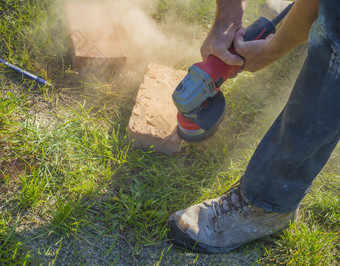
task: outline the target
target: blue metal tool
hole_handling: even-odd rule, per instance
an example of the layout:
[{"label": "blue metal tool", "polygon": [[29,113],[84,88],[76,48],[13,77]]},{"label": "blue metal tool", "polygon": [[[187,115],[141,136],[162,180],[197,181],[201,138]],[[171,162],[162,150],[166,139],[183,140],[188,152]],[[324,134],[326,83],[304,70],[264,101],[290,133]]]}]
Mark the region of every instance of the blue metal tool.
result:
[{"label": "blue metal tool", "polygon": [[2,64],[6,66],[10,69],[22,74],[27,77],[34,80],[39,83],[43,85],[52,86],[50,83],[43,79],[18,67],[17,67],[2,59],[0,59],[0,64]]}]

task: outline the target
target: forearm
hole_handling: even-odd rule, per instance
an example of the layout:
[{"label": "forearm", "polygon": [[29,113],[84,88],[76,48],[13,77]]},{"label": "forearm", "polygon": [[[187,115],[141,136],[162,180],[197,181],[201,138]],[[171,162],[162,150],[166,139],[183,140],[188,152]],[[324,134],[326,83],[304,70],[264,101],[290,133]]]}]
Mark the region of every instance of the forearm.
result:
[{"label": "forearm", "polygon": [[216,0],[216,15],[213,27],[211,28],[220,28],[225,30],[226,31],[229,29],[233,28],[237,31],[242,25],[242,18],[246,3],[246,0]]},{"label": "forearm", "polygon": [[201,54],[204,61],[209,55],[213,54],[218,57],[223,61],[228,64],[235,65],[243,65],[244,63],[243,59],[239,56],[230,53],[228,50],[232,44],[234,37],[236,31],[242,27],[242,19],[244,8],[245,8],[246,0],[216,0],[216,14],[214,22],[201,48]]},{"label": "forearm", "polygon": [[319,0],[297,0],[290,11],[277,32],[268,44],[266,52],[273,55],[276,59],[280,58],[297,46],[304,43],[308,40],[309,31],[312,24],[317,17]]}]

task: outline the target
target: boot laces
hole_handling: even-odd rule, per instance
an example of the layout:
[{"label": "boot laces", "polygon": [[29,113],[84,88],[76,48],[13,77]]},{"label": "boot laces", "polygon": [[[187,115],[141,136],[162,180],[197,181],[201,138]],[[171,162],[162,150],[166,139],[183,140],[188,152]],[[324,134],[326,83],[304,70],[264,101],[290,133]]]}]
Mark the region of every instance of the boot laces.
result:
[{"label": "boot laces", "polygon": [[241,214],[243,214],[243,207],[248,207],[249,209],[253,207],[251,203],[242,196],[240,189],[239,182],[234,185],[222,195],[218,201],[219,202],[216,201],[212,202],[212,208],[217,221],[217,222],[221,222],[222,220],[222,215],[221,217],[222,212],[226,213],[228,216],[232,216],[232,211],[237,211]]}]

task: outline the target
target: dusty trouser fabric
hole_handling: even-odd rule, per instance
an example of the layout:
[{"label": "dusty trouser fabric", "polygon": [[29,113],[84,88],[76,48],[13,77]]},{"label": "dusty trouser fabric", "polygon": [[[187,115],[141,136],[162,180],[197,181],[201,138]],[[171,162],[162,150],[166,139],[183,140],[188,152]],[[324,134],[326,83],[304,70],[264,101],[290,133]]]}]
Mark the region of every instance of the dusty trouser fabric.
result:
[{"label": "dusty trouser fabric", "polygon": [[302,199],[306,194],[311,186],[313,181],[325,164],[339,141],[340,133],[340,6],[339,1],[329,0],[320,0],[318,17],[311,27],[308,45],[308,55],[294,86],[288,102],[260,143],[252,157],[241,181],[241,190],[247,199],[259,207],[271,212],[289,212],[295,210]]}]

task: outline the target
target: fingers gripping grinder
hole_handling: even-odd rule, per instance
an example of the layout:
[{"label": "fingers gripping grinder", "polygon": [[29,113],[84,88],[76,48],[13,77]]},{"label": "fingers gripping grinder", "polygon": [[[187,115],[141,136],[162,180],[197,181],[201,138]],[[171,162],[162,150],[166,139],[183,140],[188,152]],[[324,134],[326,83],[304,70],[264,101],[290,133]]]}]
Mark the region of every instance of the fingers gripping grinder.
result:
[{"label": "fingers gripping grinder", "polygon": [[[241,66],[234,66],[226,64],[214,55],[210,55],[205,61],[194,64],[189,68],[188,73],[185,77],[179,84],[172,95],[174,103],[178,110],[177,119],[178,124],[177,131],[180,137],[184,140],[190,142],[196,142],[204,140],[211,136],[217,129],[218,125],[222,122],[226,109],[226,104],[224,96],[219,89],[223,82],[232,77],[240,70]],[[261,17],[248,27],[245,32],[244,39],[246,41],[264,39],[270,34],[275,33],[277,24],[286,16],[293,4],[293,3],[285,8],[278,16],[271,21],[266,18]],[[236,54],[234,47],[228,48],[231,53]]]}]

